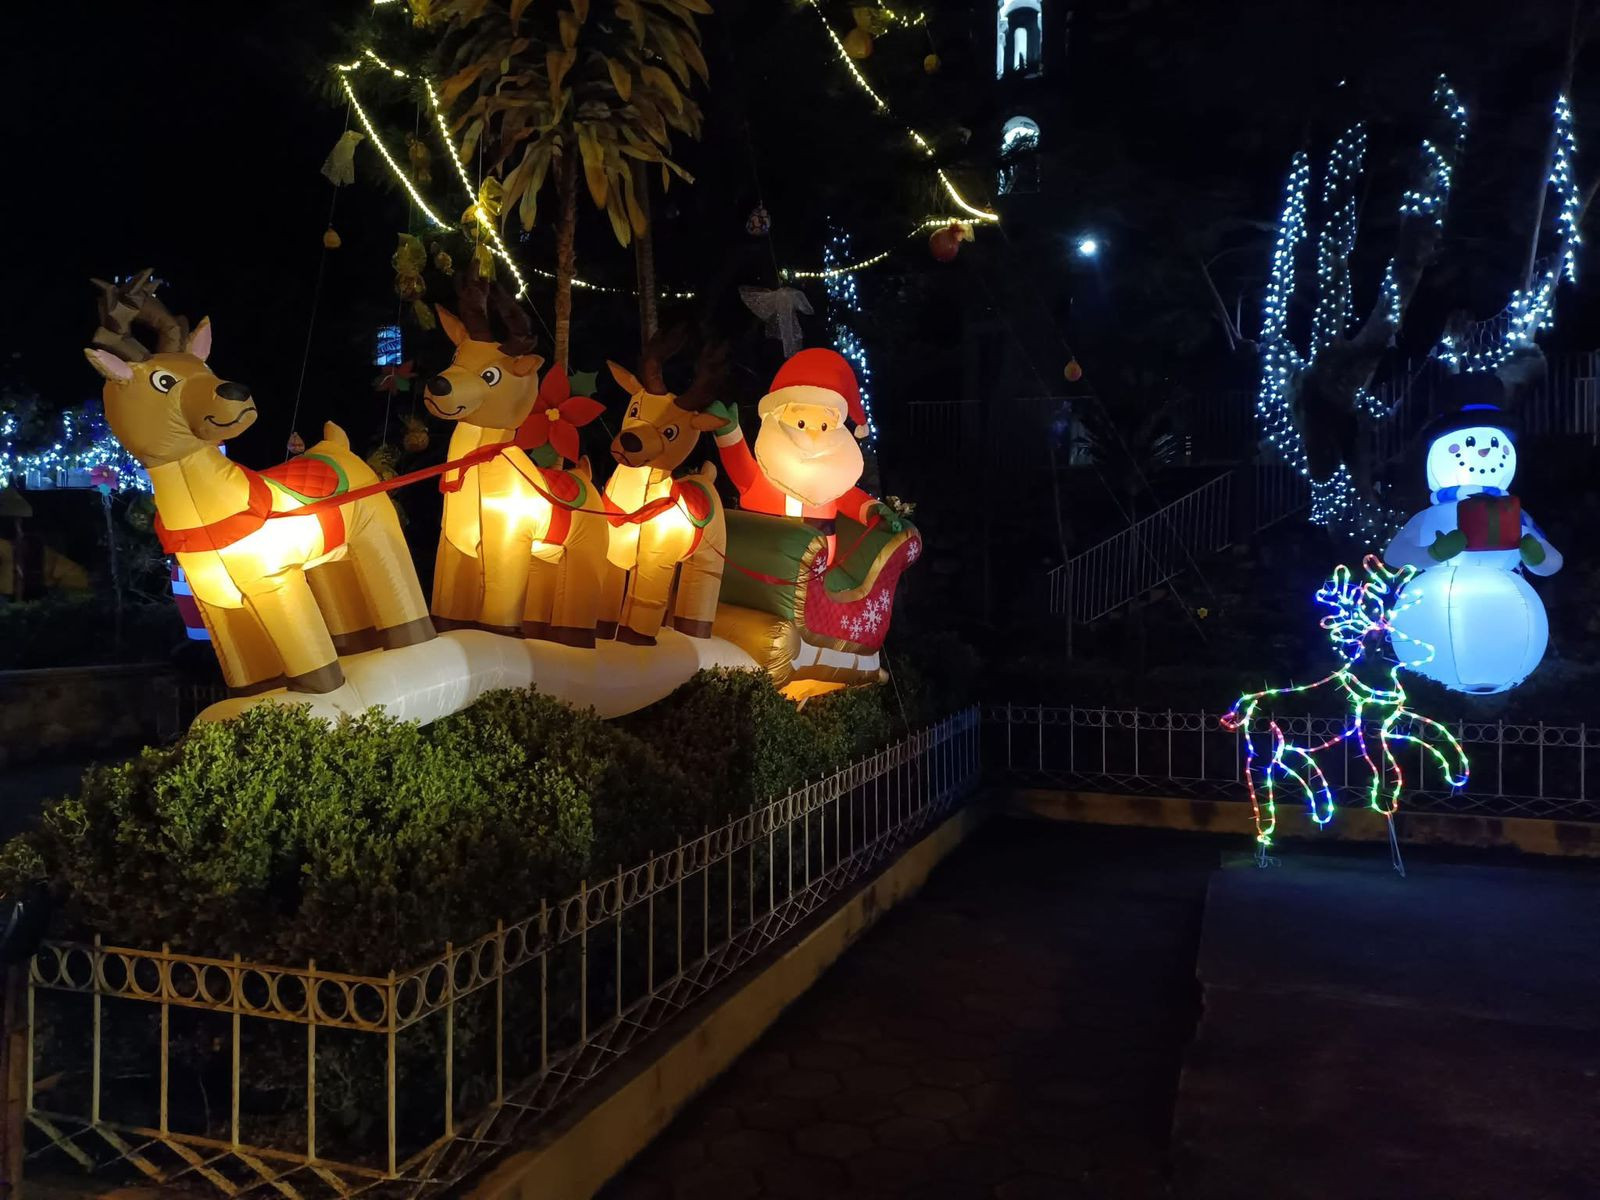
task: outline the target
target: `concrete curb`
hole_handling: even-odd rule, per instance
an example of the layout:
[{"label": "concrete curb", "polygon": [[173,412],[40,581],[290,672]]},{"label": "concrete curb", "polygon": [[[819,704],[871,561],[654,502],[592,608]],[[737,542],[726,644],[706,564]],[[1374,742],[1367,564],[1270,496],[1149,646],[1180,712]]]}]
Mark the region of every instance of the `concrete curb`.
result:
[{"label": "concrete curb", "polygon": [[[1167,796],[1133,796],[1055,789],[1015,789],[1005,801],[1008,811],[1058,821],[1238,835],[1254,839],[1254,823],[1248,803]],[[1395,822],[1401,843],[1486,849],[1512,849],[1529,854],[1564,857],[1600,858],[1600,824],[1530,818],[1408,812],[1403,807]],[[1328,840],[1350,842],[1387,842],[1386,820],[1371,808],[1342,807],[1330,824],[1319,829],[1298,809],[1279,804],[1277,840]]]},{"label": "concrete curb", "polygon": [[580,1200],[593,1194],[647,1146],[699,1092],[723,1072],[882,915],[920,890],[933,868],[981,824],[988,813],[971,803],[951,815],[827,915],[808,935],[751,978],[734,980],[697,1022],[676,1029],[676,1038],[629,1075],[600,1091],[588,1104],[537,1136],[526,1149],[511,1153],[460,1193],[471,1200]]}]

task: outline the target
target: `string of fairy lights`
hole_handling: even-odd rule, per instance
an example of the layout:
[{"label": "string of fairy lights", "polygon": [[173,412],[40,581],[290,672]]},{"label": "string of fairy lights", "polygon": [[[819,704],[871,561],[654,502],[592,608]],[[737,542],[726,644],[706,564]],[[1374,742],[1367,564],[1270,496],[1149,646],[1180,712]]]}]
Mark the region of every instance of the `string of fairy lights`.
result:
[{"label": "string of fairy lights", "polygon": [[0,418],[0,487],[20,482],[29,487],[88,487],[103,484],[113,490],[151,491],[150,479],[142,466],[117,441],[102,418],[95,414],[71,409],[60,413],[59,428],[48,446],[24,451],[17,443],[20,433],[19,423],[12,413]]},{"label": "string of fairy lights", "polygon": [[[481,227],[487,231],[493,253],[505,263],[518,282],[518,297],[525,295],[527,285],[491,219],[487,218],[479,195],[456,148],[433,81],[387,62],[368,46],[353,62],[335,65],[341,88],[374,148],[422,214],[436,229],[455,229],[428,205],[420,190],[385,143],[354,87],[351,74],[367,66],[380,69],[399,79],[419,79],[426,94],[434,123]],[[956,216],[931,216],[912,227],[908,237],[958,221],[977,224],[998,223],[998,214],[969,202],[943,167],[935,164],[933,170],[941,187],[958,211]],[[882,115],[895,118],[889,102],[872,86],[848,52],[815,0],[807,0],[823,27],[847,73]],[[781,273],[788,279],[826,279],[863,270],[885,261],[894,253],[891,247],[860,259],[839,261],[835,255],[818,269],[785,268]],[[903,13],[881,8],[886,18],[905,27],[925,25],[925,13]],[[921,132],[908,125],[905,134],[927,158],[935,158],[935,148]],[[573,286],[593,292],[619,294],[631,291],[574,277]],[[665,291],[664,297],[691,300],[692,291]],[[553,273],[534,267],[532,273],[547,279],[556,279]],[[376,7],[399,0],[375,0]]]},{"label": "string of fairy lights", "polygon": [[[1349,260],[1355,244],[1359,208],[1358,187],[1364,166],[1367,138],[1359,123],[1341,135],[1331,147],[1322,175],[1320,207],[1324,217],[1316,241],[1316,301],[1308,352],[1303,355],[1292,340],[1289,323],[1300,249],[1309,236],[1308,199],[1312,175],[1309,155],[1299,151],[1292,160],[1271,265],[1262,328],[1262,373],[1255,406],[1260,428],[1279,458],[1311,482],[1311,521],[1372,538],[1393,524],[1394,514],[1362,494],[1347,464],[1341,463],[1327,479],[1311,479],[1304,438],[1294,412],[1293,397],[1298,380],[1350,326],[1355,316]],[[1405,219],[1428,218],[1440,226],[1467,127],[1467,111],[1447,79],[1441,75],[1434,86],[1433,103],[1450,135],[1441,142],[1423,139],[1424,170],[1418,183],[1403,194],[1398,210]],[[1390,324],[1399,324],[1401,300],[1396,261],[1390,258],[1381,281],[1379,301]],[[1369,417],[1382,417],[1376,398],[1363,388],[1354,399],[1359,412]]]},{"label": "string of fairy lights", "polygon": [[1560,202],[1555,223],[1560,245],[1555,253],[1534,266],[1532,286],[1516,290],[1502,312],[1463,331],[1447,331],[1434,351],[1451,368],[1471,373],[1491,372],[1515,355],[1529,350],[1538,334],[1553,327],[1556,296],[1562,279],[1576,283],[1576,250],[1582,239],[1577,226],[1581,200],[1573,166],[1577,148],[1569,99],[1562,94],[1555,105],[1555,151],[1545,186],[1554,190]]},{"label": "string of fairy lights", "polygon": [[[866,420],[868,445],[876,445],[877,428],[871,405],[871,372],[865,348],[853,326],[852,317],[861,311],[855,273],[843,272],[824,277],[824,286],[829,299],[829,328],[834,348],[852,364]],[[824,249],[824,268],[839,260],[848,261],[850,256],[850,234],[834,229]]]}]

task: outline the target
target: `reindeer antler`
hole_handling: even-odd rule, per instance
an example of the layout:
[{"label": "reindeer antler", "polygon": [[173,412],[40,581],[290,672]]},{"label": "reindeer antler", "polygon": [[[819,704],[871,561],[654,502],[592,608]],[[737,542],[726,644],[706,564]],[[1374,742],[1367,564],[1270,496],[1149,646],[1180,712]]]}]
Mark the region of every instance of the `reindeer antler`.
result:
[{"label": "reindeer antler", "polygon": [[676,405],[687,412],[702,412],[718,399],[727,378],[728,344],[721,339],[705,342],[698,354],[692,382],[686,390],[677,397]]},{"label": "reindeer antler", "polygon": [[457,273],[455,279],[458,302],[458,315],[470,338],[475,341],[488,342],[494,341],[488,310],[488,303],[490,288],[489,281],[478,275],[474,266],[469,266],[467,270]]},{"label": "reindeer antler", "polygon": [[[91,281],[102,292],[98,299],[99,325],[91,341],[91,345],[108,350],[128,362],[144,361],[154,353],[174,353],[184,349],[189,330],[186,319],[173,316],[155,294],[158,283],[153,280],[153,268],[147,268],[120,286],[96,278]],[[157,340],[156,348],[153,352],[134,336],[134,330],[139,324],[155,333]]]},{"label": "reindeer antler", "polygon": [[687,332],[683,326],[679,325],[658,332],[647,341],[642,349],[639,364],[639,377],[650,391],[657,394],[667,394],[668,390],[664,380],[663,365],[681,350],[686,340]]}]

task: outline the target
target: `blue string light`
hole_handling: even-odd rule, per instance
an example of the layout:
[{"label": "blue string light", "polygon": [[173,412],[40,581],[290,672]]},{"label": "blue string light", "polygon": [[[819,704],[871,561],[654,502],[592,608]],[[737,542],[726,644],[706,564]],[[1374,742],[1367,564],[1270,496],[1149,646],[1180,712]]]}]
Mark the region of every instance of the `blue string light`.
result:
[{"label": "blue string light", "polygon": [[99,415],[68,409],[60,415],[60,433],[50,445],[42,449],[26,451],[17,446],[18,424],[13,414],[0,418],[0,487],[20,481],[28,487],[91,487],[97,482],[87,477],[98,468],[107,468],[116,474],[115,490],[151,491],[151,482],[141,464],[125,451]]},{"label": "blue string light", "polygon": [[[850,316],[861,312],[855,273],[824,274],[824,285],[830,302],[828,326],[834,348],[852,364],[857,380],[862,406],[866,417],[869,445],[875,446],[877,431],[870,398],[871,371],[865,348],[852,326]],[[823,248],[824,272],[851,261],[850,235],[835,228]]]}]

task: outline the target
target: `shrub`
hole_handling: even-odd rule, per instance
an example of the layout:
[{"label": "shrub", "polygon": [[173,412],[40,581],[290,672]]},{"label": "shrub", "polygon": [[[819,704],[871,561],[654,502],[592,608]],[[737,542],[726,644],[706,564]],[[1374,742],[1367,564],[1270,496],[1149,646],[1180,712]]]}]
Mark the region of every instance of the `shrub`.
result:
[{"label": "shrub", "polygon": [[523,912],[544,893],[574,884],[593,840],[587,796],[552,763],[533,763],[501,727],[459,722],[427,730],[374,713],[328,725],[297,706],[262,705],[227,723],[196,726],[179,745],[86,773],[80,793],[47,809],[27,848],[9,850],[4,864],[25,869],[31,849],[66,897],[71,924],[143,946],[170,941],[196,954],[239,953],[292,961],[314,956],[332,968],[385,970],[438,947],[445,939],[475,936],[507,911]]},{"label": "shrub", "polygon": [[899,707],[885,688],[858,689],[815,698],[797,709],[757,673],[703,672],[661,702],[619,721],[605,721],[528,690],[493,691],[463,712],[423,727],[371,713],[329,725],[298,706],[259,705],[232,722],[195,726],[180,743],[86,773],[79,793],[47,808],[38,827],[0,850],[0,886],[10,893],[41,876],[64,902],[58,931],[144,947],[166,943],[192,953],[297,962],[314,956],[324,968],[383,973],[437,952],[446,940],[461,942],[575,890],[580,879],[605,876],[823,775],[884,743],[895,733]]}]

